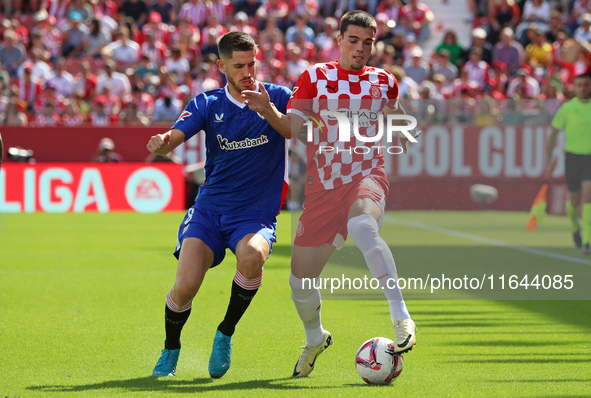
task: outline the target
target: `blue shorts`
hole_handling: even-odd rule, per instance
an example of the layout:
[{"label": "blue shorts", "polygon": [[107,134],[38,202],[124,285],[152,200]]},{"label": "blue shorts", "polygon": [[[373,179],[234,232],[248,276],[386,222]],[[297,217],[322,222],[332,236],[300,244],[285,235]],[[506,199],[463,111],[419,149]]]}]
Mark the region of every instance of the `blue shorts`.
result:
[{"label": "blue shorts", "polygon": [[192,237],[201,239],[214,253],[212,268],[221,263],[225,256],[226,248],[230,248],[234,254],[238,242],[245,236],[252,233],[258,233],[266,239],[270,248],[269,254],[271,253],[273,244],[276,240],[276,218],[242,213],[221,213],[192,207],[188,211],[178,230],[177,245],[174,254],[178,260],[182,244],[185,238]]}]

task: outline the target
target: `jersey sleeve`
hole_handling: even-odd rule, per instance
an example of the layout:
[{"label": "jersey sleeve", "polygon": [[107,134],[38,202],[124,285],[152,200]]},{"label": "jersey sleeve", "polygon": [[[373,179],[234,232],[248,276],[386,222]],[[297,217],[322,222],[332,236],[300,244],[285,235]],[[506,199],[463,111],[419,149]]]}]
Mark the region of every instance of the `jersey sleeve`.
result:
[{"label": "jersey sleeve", "polygon": [[394,110],[398,109],[399,97],[399,86],[397,80],[393,74],[389,71],[385,71],[388,77],[388,86],[387,96],[388,100],[386,106]]},{"label": "jersey sleeve", "polygon": [[310,75],[310,69],[308,69],[299,77],[294,88],[290,99],[287,105],[287,113],[293,113],[305,119],[307,117],[301,109],[311,109],[310,105],[313,99],[316,97],[317,91],[316,85],[312,83]]},{"label": "jersey sleeve", "polygon": [[189,102],[175,123],[172,128],[181,130],[185,135],[185,141],[186,141],[195,135],[200,131],[205,129],[206,113],[206,98],[204,94],[199,94]]},{"label": "jersey sleeve", "polygon": [[551,123],[552,127],[553,127],[559,130],[563,130],[564,129],[566,124],[565,115],[565,105],[567,104],[563,104],[557,111]]},{"label": "jersey sleeve", "polygon": [[287,88],[280,86],[275,85],[271,87],[273,87],[274,97],[272,100],[275,106],[280,112],[285,114],[287,111],[288,104],[292,95],[292,91]]}]

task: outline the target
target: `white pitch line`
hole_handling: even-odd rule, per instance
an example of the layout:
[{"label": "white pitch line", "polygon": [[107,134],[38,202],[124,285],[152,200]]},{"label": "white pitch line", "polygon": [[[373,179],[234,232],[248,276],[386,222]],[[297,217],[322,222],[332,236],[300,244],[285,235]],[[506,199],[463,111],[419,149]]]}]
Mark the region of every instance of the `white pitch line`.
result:
[{"label": "white pitch line", "polygon": [[591,261],[579,258],[560,254],[532,248],[510,244],[504,242],[457,231],[430,225],[408,220],[405,220],[386,216],[385,220],[390,223],[409,226],[412,227],[453,236],[464,239],[515,250],[546,257],[552,258],[569,262],[582,264],[591,266]]}]

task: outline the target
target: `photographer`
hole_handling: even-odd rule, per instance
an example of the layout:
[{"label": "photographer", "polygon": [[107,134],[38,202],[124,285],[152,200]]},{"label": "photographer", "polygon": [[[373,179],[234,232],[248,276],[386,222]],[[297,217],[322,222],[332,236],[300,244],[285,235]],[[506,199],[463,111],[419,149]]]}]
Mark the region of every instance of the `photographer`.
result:
[{"label": "photographer", "polygon": [[97,162],[122,162],[123,160],[122,156],[114,151],[115,147],[113,140],[109,138],[105,137],[100,142],[98,147],[97,154],[93,157],[92,161]]}]

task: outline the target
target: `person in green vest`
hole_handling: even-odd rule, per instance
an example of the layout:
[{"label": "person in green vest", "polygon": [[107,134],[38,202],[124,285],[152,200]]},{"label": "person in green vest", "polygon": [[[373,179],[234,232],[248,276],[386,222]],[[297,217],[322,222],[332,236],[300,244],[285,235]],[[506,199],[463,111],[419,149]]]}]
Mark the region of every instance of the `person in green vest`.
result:
[{"label": "person in green vest", "polygon": [[[570,221],[575,245],[580,248],[584,254],[591,254],[590,238],[591,234],[591,104],[591,75],[582,74],[575,77],[574,84],[575,98],[563,104],[558,110],[552,121],[552,130],[547,150],[547,173],[551,172],[552,164],[551,160],[559,131],[564,130],[566,136],[565,149],[565,169],[566,181],[570,196],[566,204],[566,212]],[[579,213],[582,204],[582,229],[579,223]]]}]

